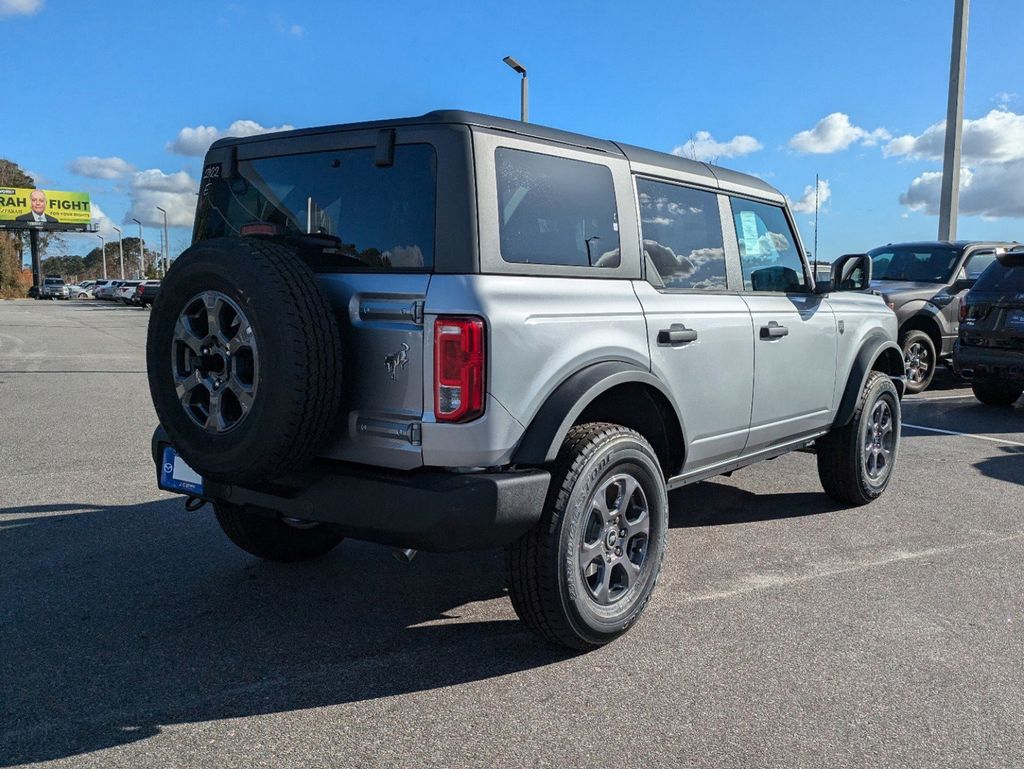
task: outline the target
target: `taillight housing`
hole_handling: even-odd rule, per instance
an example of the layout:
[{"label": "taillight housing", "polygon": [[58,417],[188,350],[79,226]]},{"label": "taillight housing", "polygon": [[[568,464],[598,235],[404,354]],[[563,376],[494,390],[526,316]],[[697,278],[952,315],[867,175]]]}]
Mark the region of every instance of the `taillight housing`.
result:
[{"label": "taillight housing", "polygon": [[962,301],[959,307],[959,321],[964,322],[968,317],[969,313],[969,309],[968,304],[964,301]]},{"label": "taillight housing", "polygon": [[475,317],[442,317],[436,318],[434,326],[434,411],[436,420],[440,422],[464,422],[479,418],[484,413],[485,397],[485,327],[482,319]]}]

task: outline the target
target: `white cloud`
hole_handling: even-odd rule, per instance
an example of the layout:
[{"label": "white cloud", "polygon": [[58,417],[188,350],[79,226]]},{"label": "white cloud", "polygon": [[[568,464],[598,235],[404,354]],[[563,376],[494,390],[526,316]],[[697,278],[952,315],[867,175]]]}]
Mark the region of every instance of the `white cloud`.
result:
[{"label": "white cloud", "polygon": [[[1020,181],[1024,176],[1024,158],[1007,163],[982,165],[974,169],[962,167],[960,180],[959,214],[992,218],[1024,218],[1024,186]],[[938,171],[929,171],[920,175],[913,180],[906,192],[899,197],[900,203],[914,211],[920,211],[930,215],[938,215],[942,174]]]},{"label": "white cloud", "polygon": [[672,150],[672,154],[701,161],[707,161],[719,158],[728,158],[746,155],[761,149],[763,145],[754,137],[747,135],[738,135],[725,142],[716,141],[709,131],[698,131],[690,140]]},{"label": "white cloud", "polygon": [[154,227],[163,225],[163,215],[155,209],[158,205],[167,211],[168,225],[172,227],[192,227],[197,199],[195,194],[198,190],[198,184],[189,174],[183,171],[168,174],[159,169],[148,169],[135,174],[132,179],[130,193],[131,205],[123,220],[126,223],[131,223],[133,218],[138,219],[146,226]]},{"label": "white cloud", "polygon": [[291,36],[298,37],[303,37],[305,34],[305,30],[303,26],[296,24],[294,24],[289,27],[288,32]]},{"label": "white cloud", "polygon": [[36,13],[43,8],[43,0],[0,0],[0,16],[15,15],[31,15]]},{"label": "white cloud", "polygon": [[790,139],[789,146],[798,152],[816,154],[826,154],[844,150],[854,143],[859,143],[866,146],[873,146],[892,137],[884,128],[869,130],[852,124],[847,114],[840,112],[834,112],[819,120],[813,128],[799,132]]},{"label": "white cloud", "polygon": [[[815,187],[807,184],[800,199],[795,201],[790,200],[790,206],[794,212],[806,214],[813,214],[815,210]],[[820,212],[831,197],[831,191],[828,179],[819,179],[817,183],[817,207]]]},{"label": "white cloud", "polygon": [[[976,120],[964,119],[962,129],[962,162],[967,165],[1006,163],[1024,159],[1024,115],[1003,109],[996,109]],[[913,160],[927,159],[932,160],[941,160],[943,156],[945,131],[945,120],[929,126],[920,136],[906,135],[895,138],[885,145],[882,153],[887,157],[898,156]]]},{"label": "white cloud", "polygon": [[287,124],[274,127],[265,127],[255,121],[243,119],[234,121],[228,128],[222,130],[215,127],[202,125],[194,127],[185,127],[180,130],[176,139],[166,145],[167,149],[176,154],[190,156],[201,156],[205,154],[211,144],[218,139],[226,137],[244,137],[279,131],[291,130],[295,127]]},{"label": "white cloud", "polygon": [[97,179],[118,179],[127,176],[135,171],[134,167],[122,158],[116,156],[105,158],[93,156],[82,156],[74,159],[68,167],[71,172],[77,175]]},{"label": "white cloud", "polygon": [[117,236],[113,231],[114,223],[94,200],[90,205],[90,213],[92,221],[97,224],[100,235],[104,237],[108,242]]}]

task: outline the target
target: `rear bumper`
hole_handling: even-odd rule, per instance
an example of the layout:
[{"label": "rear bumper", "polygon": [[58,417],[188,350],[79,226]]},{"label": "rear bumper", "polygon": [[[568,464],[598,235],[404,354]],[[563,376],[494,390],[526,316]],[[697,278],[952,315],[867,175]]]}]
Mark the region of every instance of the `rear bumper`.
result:
[{"label": "rear bumper", "polygon": [[1024,351],[1002,350],[961,345],[958,342],[953,351],[953,367],[956,373],[969,381],[1017,381],[1024,382]]},{"label": "rear bumper", "polygon": [[[332,524],[347,536],[386,545],[435,552],[448,552],[486,548],[506,544],[519,538],[540,520],[551,475],[543,470],[459,474],[440,471],[384,471],[341,462],[317,461],[307,470],[253,489],[204,479],[204,498],[252,508],[254,513],[272,514]],[[152,439],[153,460],[159,477],[159,458],[170,444],[162,428],[158,428]]]}]

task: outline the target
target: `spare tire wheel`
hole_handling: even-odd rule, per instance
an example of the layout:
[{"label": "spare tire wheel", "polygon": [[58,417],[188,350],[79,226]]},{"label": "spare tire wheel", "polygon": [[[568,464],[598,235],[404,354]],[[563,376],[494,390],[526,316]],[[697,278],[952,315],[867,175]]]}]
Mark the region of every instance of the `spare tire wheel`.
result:
[{"label": "spare tire wheel", "polygon": [[291,248],[259,238],[226,238],[203,241],[184,252],[167,273],[153,307],[148,332],[146,353],[149,385],[155,410],[174,447],[189,465],[206,478],[233,484],[254,483],[283,475],[307,462],[337,423],[341,389],[341,341],[335,316],[312,271]]}]

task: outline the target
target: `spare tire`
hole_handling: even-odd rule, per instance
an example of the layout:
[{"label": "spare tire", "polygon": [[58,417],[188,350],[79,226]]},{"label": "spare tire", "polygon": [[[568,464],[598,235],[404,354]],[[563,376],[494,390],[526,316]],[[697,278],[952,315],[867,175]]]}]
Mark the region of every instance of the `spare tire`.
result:
[{"label": "spare tire", "polygon": [[149,387],[156,413],[176,450],[191,467],[208,479],[243,485],[282,476],[306,463],[336,425],[341,393],[341,342],[336,318],[312,271],[291,248],[260,238],[225,238],[203,241],[185,251],[168,271],[155,301],[149,325],[146,350]]}]

